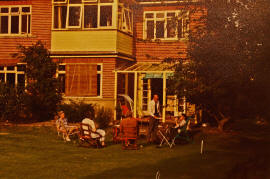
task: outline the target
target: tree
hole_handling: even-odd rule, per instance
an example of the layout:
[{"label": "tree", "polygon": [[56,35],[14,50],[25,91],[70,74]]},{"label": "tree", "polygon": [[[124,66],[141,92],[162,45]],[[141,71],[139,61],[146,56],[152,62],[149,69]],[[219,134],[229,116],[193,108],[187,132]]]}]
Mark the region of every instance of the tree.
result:
[{"label": "tree", "polygon": [[251,117],[258,116],[266,118],[269,114],[270,88],[270,62],[269,58],[270,40],[270,33],[269,35],[270,24],[268,18],[270,14],[270,3],[266,0],[246,0],[228,1],[220,0],[210,1],[206,0],[203,4],[208,13],[199,20],[205,25],[199,25],[190,32],[188,50],[188,55],[186,59],[176,59],[175,74],[172,80],[171,88],[177,93],[179,97],[185,96],[187,100],[206,112],[216,120],[219,128],[222,132],[224,124],[231,119],[246,116]]},{"label": "tree", "polygon": [[49,52],[42,43],[43,42],[39,41],[37,43],[29,47],[19,46],[20,53],[16,55],[22,62],[27,64],[25,74],[26,72],[27,81],[26,92],[24,95],[24,101],[23,101],[25,109],[26,115],[34,121],[44,121],[52,118],[57,107],[61,100],[61,94],[58,87],[59,87],[57,79],[55,77],[57,65],[50,57],[50,53]]}]

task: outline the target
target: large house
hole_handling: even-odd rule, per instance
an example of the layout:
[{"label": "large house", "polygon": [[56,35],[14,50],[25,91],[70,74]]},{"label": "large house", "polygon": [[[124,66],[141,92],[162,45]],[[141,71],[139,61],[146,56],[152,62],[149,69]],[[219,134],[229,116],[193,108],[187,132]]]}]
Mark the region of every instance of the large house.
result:
[{"label": "large house", "polygon": [[[19,44],[27,46],[41,40],[51,52],[51,57],[60,64],[56,76],[61,79],[64,101],[68,101],[69,99],[100,104],[115,109],[118,94],[126,94],[134,100],[134,116],[143,116],[147,110],[147,105],[153,94],[158,94],[163,105],[163,115],[168,111],[175,112],[178,105],[173,94],[166,94],[166,83],[168,78],[173,72],[160,62],[169,57],[174,58],[185,57],[188,40],[188,33],[195,25],[193,19],[200,18],[200,12],[193,9],[200,7],[199,3],[194,1],[154,0],[9,0],[0,2],[0,81],[16,85],[24,85],[26,80],[22,64],[10,55],[16,51]],[[182,104],[184,111],[186,106]]]}]

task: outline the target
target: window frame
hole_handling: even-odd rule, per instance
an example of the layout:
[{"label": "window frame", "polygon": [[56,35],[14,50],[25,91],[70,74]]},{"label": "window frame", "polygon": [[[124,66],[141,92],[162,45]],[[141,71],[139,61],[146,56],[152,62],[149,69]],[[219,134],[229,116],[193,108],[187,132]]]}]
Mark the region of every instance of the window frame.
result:
[{"label": "window frame", "polygon": [[[97,76],[99,73],[100,77],[100,86],[99,95],[95,96],[89,96],[85,97],[85,96],[81,98],[101,98],[103,97],[102,93],[103,95],[103,63],[90,63],[93,64],[97,64],[95,65],[100,66],[100,70],[97,70]],[[56,76],[57,79],[59,75],[66,75],[66,67],[64,71],[62,70],[57,69]],[[66,96],[68,98],[79,98],[81,97],[75,96]],[[70,63],[60,63],[59,66],[62,65],[66,66],[67,65]],[[61,93],[64,95],[65,96],[65,93]],[[97,93],[98,95],[98,90]],[[66,80],[66,78],[64,79]],[[66,81],[64,82],[66,83]]]},{"label": "window frame", "polygon": [[[190,15],[189,17],[189,11],[183,12],[183,10],[165,10],[163,11],[144,11],[143,16],[143,39],[146,39],[154,41],[156,40],[167,41],[175,41],[183,39],[185,39],[188,37],[189,25],[190,24],[185,24],[187,25],[187,29],[184,30],[186,31],[183,31],[183,24],[182,27],[182,33],[183,33],[181,37],[178,36],[178,21],[181,20],[183,21],[184,19],[186,22],[187,18],[189,22]],[[173,18],[167,15],[170,13],[175,13],[175,16],[177,20],[177,22],[175,25],[175,37],[168,37],[168,34],[167,29],[168,31],[167,25],[169,20]],[[149,21],[153,21],[154,23],[154,38],[149,39],[147,36],[147,22]],[[164,37],[162,38],[157,38],[157,22],[159,21],[164,21]],[[157,17],[157,13],[158,15],[159,13],[163,13],[164,15],[164,17]],[[146,17],[146,14],[153,14],[153,17]],[[182,16],[181,13],[183,13],[184,14]]]},{"label": "window frame", "polygon": [[26,65],[25,63],[22,63],[14,65],[14,69],[12,70],[8,70],[7,67],[9,66],[2,66],[5,68],[2,70],[0,70],[0,74],[4,74],[4,83],[7,83],[7,74],[15,74],[15,81],[14,86],[18,86],[18,75],[25,75],[25,78],[24,87],[26,87],[27,83],[25,71],[18,71],[17,68],[18,65]]},{"label": "window frame", "polygon": [[[132,35],[133,33],[133,12],[131,8],[127,7],[125,7],[124,3],[119,3],[118,5],[118,9],[121,8],[121,11],[118,10],[117,15],[117,20],[118,22],[117,29],[123,32],[124,32],[128,33]],[[128,27],[127,20],[129,21],[130,29]],[[128,17],[126,17],[126,15],[125,11],[127,11]],[[119,22],[119,21],[119,16],[120,14],[121,22]],[[118,25],[121,23],[121,26]],[[124,20],[125,18],[125,22]]]},{"label": "window frame", "polygon": [[[32,6],[30,5],[7,5],[9,6],[3,5],[5,6],[0,6],[0,10],[2,8],[8,8],[9,10],[9,12],[7,13],[1,13],[1,10],[0,13],[0,27],[1,25],[1,17],[3,16],[7,16],[8,18],[8,33],[0,33],[0,37],[3,36],[30,36],[32,33]],[[18,33],[11,33],[12,26],[11,21],[11,20],[13,16],[17,16],[19,17],[18,28]],[[27,16],[27,32],[22,32],[22,16],[25,15]],[[23,12],[21,8],[28,7],[30,8],[29,12]],[[17,8],[20,10],[17,12],[11,12],[12,7],[13,8]],[[29,15],[30,17],[30,22],[29,19]]]},{"label": "window frame", "polygon": [[[71,4],[70,5],[69,0],[66,0],[64,4],[64,2],[53,2],[53,0],[52,1],[52,30],[57,31],[80,29],[83,30],[103,29],[114,29],[115,24],[116,24],[114,16],[115,4],[114,0],[113,2],[107,3],[101,3],[100,0],[81,0],[83,1],[79,4]],[[96,5],[97,7],[97,27],[95,28],[86,28],[84,27],[85,23],[84,20],[84,7],[86,6],[90,6],[92,5]],[[67,8],[66,23],[66,27],[64,28],[55,28],[54,26],[55,10],[54,6],[66,6]],[[112,22],[110,26],[100,26],[100,10],[101,6],[111,6],[112,10],[112,12],[111,16]],[[71,7],[72,6],[80,6],[81,10],[80,15],[80,21],[79,26],[69,26],[69,7]]]}]

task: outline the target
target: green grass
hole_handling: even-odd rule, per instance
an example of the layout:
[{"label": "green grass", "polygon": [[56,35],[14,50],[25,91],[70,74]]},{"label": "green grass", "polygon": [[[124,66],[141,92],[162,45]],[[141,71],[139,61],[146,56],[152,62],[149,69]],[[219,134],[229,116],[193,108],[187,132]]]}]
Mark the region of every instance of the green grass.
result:
[{"label": "green grass", "polygon": [[[159,171],[161,179],[180,178],[187,179],[212,178],[216,179],[223,178],[270,178],[269,171],[269,156],[270,142],[268,132],[262,136],[256,133],[259,136],[247,136],[242,134],[237,136],[225,135],[215,135],[197,134],[193,142],[185,145],[178,145],[172,149],[165,147],[159,149],[152,145],[145,145],[144,140],[138,142],[145,146],[139,150],[122,150],[120,144],[112,144],[108,143],[108,147],[101,149],[78,147],[78,144],[73,142],[65,143],[62,139],[58,137],[54,128],[48,127],[0,127],[0,178],[101,178],[121,178],[126,179],[155,178],[156,172]],[[200,156],[200,140],[204,138],[205,148],[204,154]]]}]

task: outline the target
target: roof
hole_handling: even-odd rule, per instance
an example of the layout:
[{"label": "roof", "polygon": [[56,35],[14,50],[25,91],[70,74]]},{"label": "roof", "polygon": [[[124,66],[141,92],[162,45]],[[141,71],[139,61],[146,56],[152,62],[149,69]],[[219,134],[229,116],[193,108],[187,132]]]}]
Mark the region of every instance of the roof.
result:
[{"label": "roof", "polygon": [[144,62],[140,62],[129,66],[124,65],[119,67],[114,71],[119,72],[142,72],[161,73],[165,72],[170,73],[175,71],[171,68],[172,66],[172,65],[168,63],[156,63]]}]

